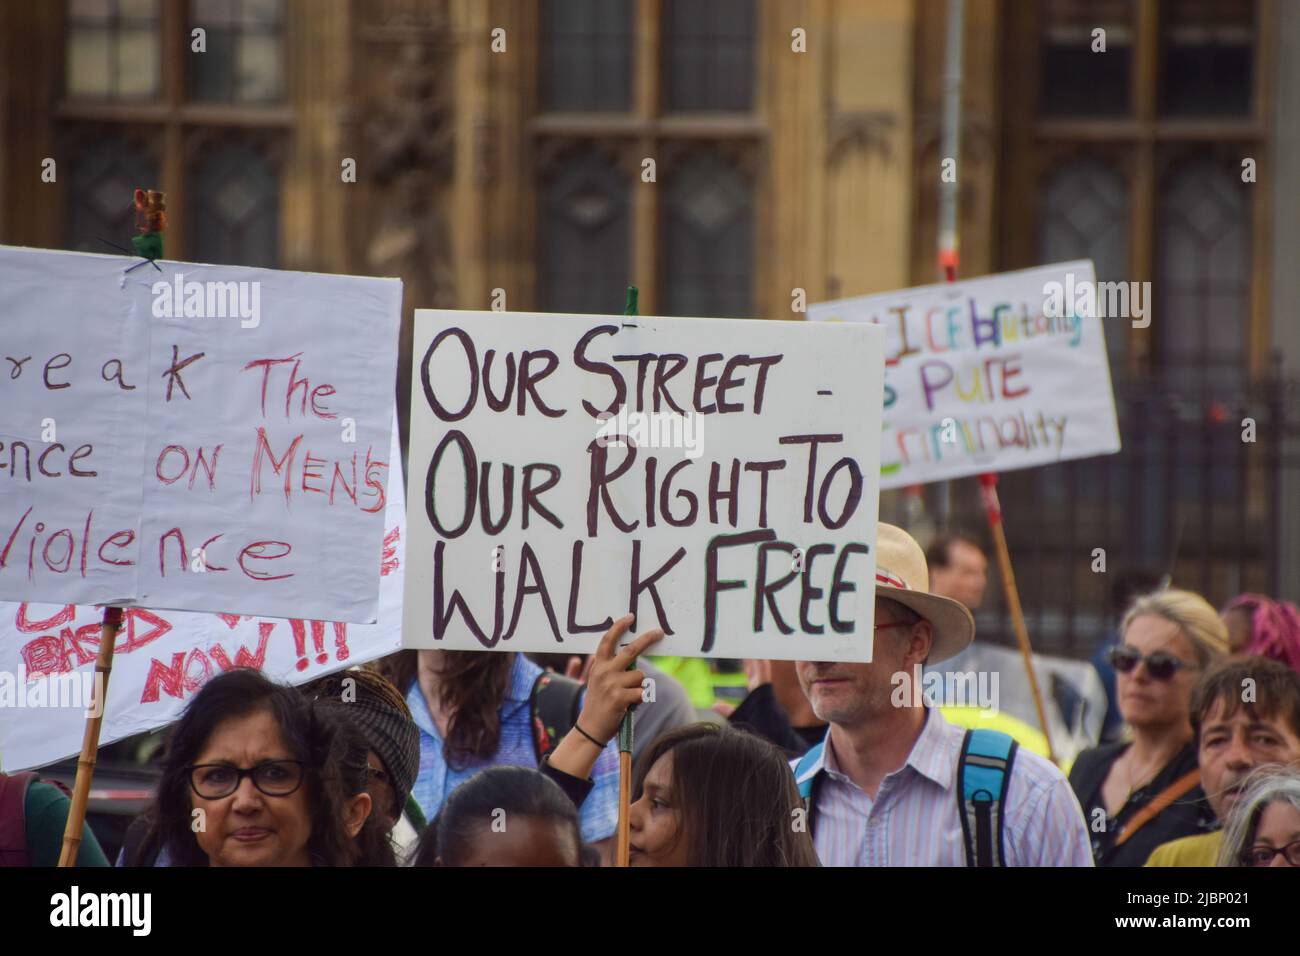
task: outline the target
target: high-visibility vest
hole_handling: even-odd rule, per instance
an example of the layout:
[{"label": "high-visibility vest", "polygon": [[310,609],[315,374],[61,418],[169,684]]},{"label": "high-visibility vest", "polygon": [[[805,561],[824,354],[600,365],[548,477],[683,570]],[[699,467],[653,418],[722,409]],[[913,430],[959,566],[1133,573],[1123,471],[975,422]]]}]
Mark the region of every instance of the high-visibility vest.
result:
[{"label": "high-visibility vest", "polygon": [[[1045,758],[1049,756],[1047,741],[1041,731],[1011,715],[1001,711],[987,711],[978,707],[965,707],[945,706],[940,708],[943,717],[950,723],[967,728],[985,728],[998,730],[1011,736],[1025,749]],[[1062,768],[1067,774],[1069,768]]]},{"label": "high-visibility vest", "polygon": [[656,666],[679,681],[686,690],[692,706],[698,709],[708,710],[715,702],[726,702],[736,706],[744,699],[748,682],[747,675],[742,671],[734,672],[722,672],[715,670],[710,659],[667,656],[654,656],[649,658]]}]

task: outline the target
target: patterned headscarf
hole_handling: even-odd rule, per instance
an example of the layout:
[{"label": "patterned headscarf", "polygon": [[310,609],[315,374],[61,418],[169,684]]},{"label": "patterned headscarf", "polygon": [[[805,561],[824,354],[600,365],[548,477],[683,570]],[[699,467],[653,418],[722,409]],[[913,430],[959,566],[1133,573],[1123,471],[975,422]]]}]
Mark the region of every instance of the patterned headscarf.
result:
[{"label": "patterned headscarf", "polygon": [[1248,654],[1263,656],[1280,662],[1300,673],[1300,609],[1290,602],[1274,600],[1266,596],[1252,593],[1245,593],[1230,601],[1225,610],[1243,609],[1251,613],[1251,635],[1246,649]]},{"label": "patterned headscarf", "polygon": [[338,672],[312,682],[304,688],[308,695],[318,699],[332,699],[341,702],[367,740],[372,750],[380,756],[390,777],[399,809],[405,803],[417,777],[419,766],[419,731],[401,694],[387,679],[368,669],[351,669]]}]

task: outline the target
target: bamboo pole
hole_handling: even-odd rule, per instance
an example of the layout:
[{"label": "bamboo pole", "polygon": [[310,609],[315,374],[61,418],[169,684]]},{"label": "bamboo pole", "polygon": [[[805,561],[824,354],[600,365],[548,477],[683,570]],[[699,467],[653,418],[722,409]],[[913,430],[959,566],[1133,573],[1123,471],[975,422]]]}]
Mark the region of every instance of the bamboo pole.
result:
[{"label": "bamboo pole", "polygon": [[631,710],[629,710],[620,725],[619,736],[619,815],[618,819],[616,865],[620,867],[628,867],[630,863],[630,814],[632,770],[632,752],[631,748],[632,728]]},{"label": "bamboo pole", "polygon": [[106,702],[109,676],[112,668],[115,644],[122,622],[122,608],[108,607],[104,609],[99,648],[95,665],[96,679],[92,699],[92,715],[87,718],[71,802],[58,867],[75,867],[81,841],[90,788],[97,760],[98,744]]},{"label": "bamboo pole", "polygon": [[1046,741],[1049,758],[1053,763],[1057,762],[1052,744],[1041,693],[1032,661],[1032,651],[1028,636],[1003,525],[999,499],[996,488],[997,474],[981,474],[979,478],[984,506],[994,540],[996,553],[1006,596],[1015,632],[1033,697],[1039,725]]},{"label": "bamboo pole", "polygon": [[[121,627],[123,616],[122,607],[110,606],[104,608],[99,646],[95,667],[96,679],[92,696],[91,714],[87,719],[58,867],[74,867],[79,851],[90,789],[97,761],[98,744],[107,700],[108,681],[112,668],[116,639]],[[166,220],[165,193],[156,190],[137,188],[132,195],[137,235],[132,237],[132,246],[143,262],[124,270],[129,272],[148,262],[160,271],[156,261],[164,255]]]}]

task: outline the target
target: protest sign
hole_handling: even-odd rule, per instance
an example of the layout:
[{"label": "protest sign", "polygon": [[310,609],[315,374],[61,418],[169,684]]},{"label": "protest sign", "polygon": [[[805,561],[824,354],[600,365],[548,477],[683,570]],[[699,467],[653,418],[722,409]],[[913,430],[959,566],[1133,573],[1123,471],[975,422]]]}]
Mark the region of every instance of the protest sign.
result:
[{"label": "protest sign", "polygon": [[[117,641],[100,746],[172,723],[207,679],[235,667],[255,667],[274,680],[298,684],[399,650],[404,559],[405,501],[400,467],[387,476],[384,541],[374,569],[379,583],[379,621],[370,625],[297,619],[283,620],[252,616],[128,609]],[[78,752],[94,682],[94,663],[101,635],[101,612],[92,607],[43,604],[0,604],[0,767],[7,772],[47,764]],[[399,461],[395,435],[390,460]]]},{"label": "protest sign", "polygon": [[881,324],[886,333],[886,370],[880,484],[885,489],[1118,452],[1120,442],[1092,262],[1083,260],[956,282],[810,305],[808,321]]},{"label": "protest sign", "polygon": [[614,619],[633,611],[638,631],[661,625],[668,635],[655,652],[672,655],[869,661],[871,649],[883,332],[873,327],[736,320],[419,311],[415,318],[404,645],[412,647],[589,653]]},{"label": "protest sign", "polygon": [[401,290],[399,281],[168,262],[125,271],[139,259],[0,247],[0,599],[67,604],[107,604],[356,622],[376,618]]}]

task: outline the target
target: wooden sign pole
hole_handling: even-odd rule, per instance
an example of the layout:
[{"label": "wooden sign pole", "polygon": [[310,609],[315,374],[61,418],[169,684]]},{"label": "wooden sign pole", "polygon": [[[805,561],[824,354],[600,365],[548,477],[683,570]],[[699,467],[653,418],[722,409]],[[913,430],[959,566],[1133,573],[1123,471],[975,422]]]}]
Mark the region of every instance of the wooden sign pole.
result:
[{"label": "wooden sign pole", "polygon": [[96,680],[92,700],[92,715],[87,718],[68,817],[58,867],[72,867],[76,865],[85,819],[90,788],[97,760],[98,744],[106,702],[109,676],[112,668],[115,644],[122,622],[122,608],[108,606],[104,611],[98,652],[95,666]]},{"label": "wooden sign pole", "polygon": [[1032,651],[1028,636],[1003,525],[1000,504],[996,488],[997,475],[985,473],[979,476],[982,497],[994,543],[1009,610],[1034,701],[1039,725],[1046,742],[1049,758],[1053,763],[1057,762],[1051,740],[1041,692],[1033,666]]},{"label": "wooden sign pole", "polygon": [[[95,667],[96,679],[92,699],[91,715],[87,719],[58,867],[74,867],[80,847],[90,789],[97,761],[98,744],[107,702],[108,681],[112,668],[116,639],[121,627],[123,616],[122,608],[110,606],[104,609],[99,646]],[[155,260],[163,256],[166,224],[165,197],[161,191],[136,188],[133,195],[137,234],[132,239],[133,248],[143,261],[129,268],[127,273],[148,262],[158,267]]]},{"label": "wooden sign pole", "polygon": [[[1047,743],[1049,757],[1055,761],[1040,691],[1032,665],[1032,656],[1002,522],[1001,511],[996,490],[997,474],[982,474],[980,478],[983,500],[994,543],[1008,604],[1035,703],[1039,724]],[[946,22],[946,40],[941,155],[955,160],[959,157],[961,136],[964,26],[964,0],[948,0]],[[956,282],[959,262],[959,201],[957,180],[954,176],[940,183],[938,245],[938,265],[945,282]],[[948,513],[945,484],[943,518],[947,519]]]},{"label": "wooden sign pole", "polygon": [[[622,716],[618,733],[619,765],[619,804],[616,843],[616,866],[627,868],[630,864],[630,811],[632,778],[633,714],[631,707]],[[638,316],[638,289],[634,286],[628,286],[624,316]],[[630,667],[635,668],[637,662],[633,661]]]}]

